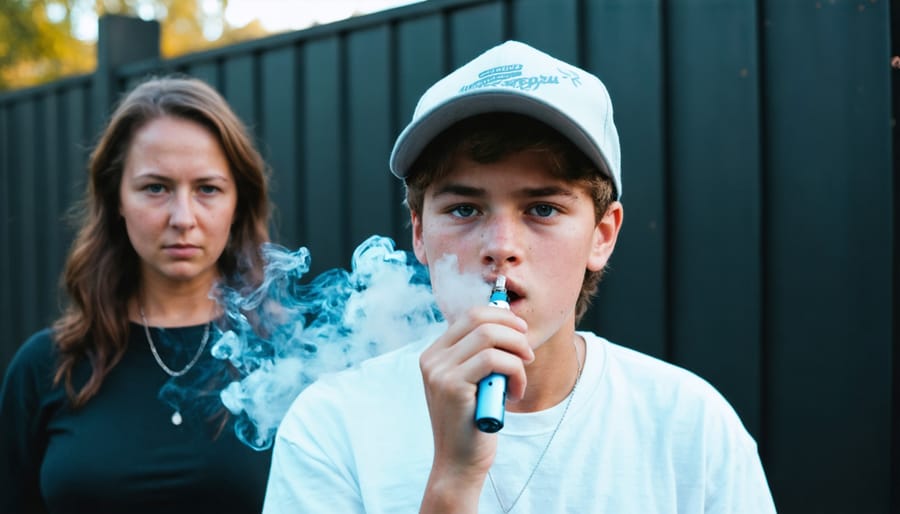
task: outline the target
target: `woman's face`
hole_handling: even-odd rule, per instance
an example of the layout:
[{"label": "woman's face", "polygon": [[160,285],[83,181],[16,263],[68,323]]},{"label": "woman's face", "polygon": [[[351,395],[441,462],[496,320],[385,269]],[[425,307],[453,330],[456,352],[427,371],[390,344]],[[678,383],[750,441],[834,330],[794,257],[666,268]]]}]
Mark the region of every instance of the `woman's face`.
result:
[{"label": "woman's face", "polygon": [[139,257],[143,283],[177,287],[192,285],[209,288],[218,276],[217,262],[228,242],[230,229],[234,219],[238,197],[235,181],[228,162],[216,137],[206,128],[195,122],[171,116],[164,116],[151,121],[136,132],[127,153],[121,185],[119,213],[124,220],[129,239]]}]

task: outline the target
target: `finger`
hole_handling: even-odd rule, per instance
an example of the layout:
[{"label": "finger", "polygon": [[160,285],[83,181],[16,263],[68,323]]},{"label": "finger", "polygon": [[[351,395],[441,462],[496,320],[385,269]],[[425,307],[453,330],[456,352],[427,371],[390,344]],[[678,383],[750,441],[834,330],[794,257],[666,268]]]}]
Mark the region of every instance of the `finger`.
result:
[{"label": "finger", "polygon": [[526,362],[531,362],[534,358],[534,353],[528,342],[526,333],[512,329],[508,326],[494,323],[484,323],[476,327],[467,334],[449,350],[458,351],[468,359],[477,353],[487,349],[498,349],[511,354]]},{"label": "finger", "polygon": [[524,393],[525,383],[525,364],[533,360],[534,356],[525,335],[508,327],[494,324],[479,325],[455,345],[427,356],[423,354],[420,363],[425,380],[439,387],[454,390],[456,397],[463,401],[471,400],[477,385],[484,377],[492,373],[499,373],[508,376],[508,391],[513,399],[517,399]]},{"label": "finger", "polygon": [[527,384],[527,378],[525,370],[525,363],[520,357],[497,348],[490,348],[482,351],[460,365],[458,369],[461,379],[473,386],[472,395],[477,389],[478,383],[486,376],[492,373],[498,373],[507,377],[507,395],[510,400],[516,401],[522,398]]},{"label": "finger", "polygon": [[474,357],[480,352],[489,349],[497,349],[510,354],[527,363],[533,361],[534,354],[528,343],[526,335],[508,326],[494,323],[484,323],[476,326],[457,341],[451,345],[442,344],[437,342],[426,350],[420,357],[420,365],[424,374],[427,375],[458,366]]},{"label": "finger", "polygon": [[487,324],[494,324],[503,325],[522,333],[527,332],[528,327],[526,321],[508,310],[487,306],[479,306],[468,310],[453,323],[449,326],[447,330],[432,346],[439,348],[449,347],[455,344],[480,325]]}]

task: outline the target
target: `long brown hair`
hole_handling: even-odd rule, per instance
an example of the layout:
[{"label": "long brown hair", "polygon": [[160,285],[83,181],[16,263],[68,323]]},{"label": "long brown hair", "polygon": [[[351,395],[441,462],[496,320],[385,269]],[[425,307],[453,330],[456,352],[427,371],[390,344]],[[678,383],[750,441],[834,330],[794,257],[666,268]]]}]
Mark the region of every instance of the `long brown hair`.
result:
[{"label": "long brown hair", "polygon": [[[501,112],[494,112],[471,117],[458,122],[445,130],[429,143],[414,163],[405,182],[407,207],[413,212],[421,214],[426,188],[452,171],[452,165],[456,157],[464,156],[482,164],[495,163],[517,152],[536,152],[545,156],[553,174],[585,188],[592,198],[595,210],[595,220],[600,220],[614,201],[614,187],[607,174],[602,172],[573,144],[552,128],[532,118],[523,115]],[[581,290],[576,303],[576,322],[581,320],[589,307],[603,274],[603,270],[595,271],[586,270]]]},{"label": "long brown hair", "polygon": [[[74,407],[82,406],[98,392],[106,376],[122,357],[127,347],[129,326],[128,302],[139,290],[139,259],[128,238],[124,223],[119,214],[120,185],[129,148],[136,132],[152,120],[165,116],[171,116],[195,122],[210,130],[219,142],[235,179],[238,199],[229,242],[217,262],[221,278],[228,284],[252,285],[261,278],[263,264],[259,246],[269,240],[268,227],[270,208],[268,196],[268,169],[244,125],[217,91],[200,80],[184,77],[164,77],[151,79],[139,85],[124,97],[113,113],[90,157],[88,165],[89,179],[87,189],[79,210],[80,227],[67,259],[62,279],[69,301],[63,314],[54,324],[54,336],[60,356],[54,379],[56,384],[63,382]],[[83,359],[87,359],[93,368],[90,377],[77,391],[72,379],[73,369]]]}]

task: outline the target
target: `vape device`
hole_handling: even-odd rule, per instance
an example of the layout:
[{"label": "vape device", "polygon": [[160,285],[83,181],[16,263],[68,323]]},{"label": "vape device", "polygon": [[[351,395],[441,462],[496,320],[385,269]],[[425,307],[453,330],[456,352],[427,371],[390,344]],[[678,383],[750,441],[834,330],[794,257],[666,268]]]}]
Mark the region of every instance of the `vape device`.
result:
[{"label": "vape device", "polygon": [[[478,429],[487,433],[493,433],[499,431],[504,425],[505,404],[507,379],[505,375],[497,373],[492,373],[479,381],[475,413],[475,423]],[[508,297],[506,287],[506,277],[500,274],[497,278],[490,297],[489,305],[500,308],[509,309]]]}]

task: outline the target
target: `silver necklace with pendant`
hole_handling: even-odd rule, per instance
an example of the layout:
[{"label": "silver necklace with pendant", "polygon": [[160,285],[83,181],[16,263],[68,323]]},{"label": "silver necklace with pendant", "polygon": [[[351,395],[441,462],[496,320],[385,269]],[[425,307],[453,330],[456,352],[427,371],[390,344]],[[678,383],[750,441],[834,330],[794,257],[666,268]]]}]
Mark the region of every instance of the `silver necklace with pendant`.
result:
[{"label": "silver necklace with pendant", "polygon": [[[211,322],[206,324],[202,338],[197,352],[188,364],[180,370],[173,370],[166,365],[160,356],[154,343],[149,330],[147,320],[144,313],[142,305],[139,305],[139,310],[146,338],[150,347],[152,353],[157,363],[164,372],[173,378],[182,376],[188,372],[196,363],[202,354],[208,341]],[[182,424],[183,419],[179,409],[176,409],[170,418],[173,425],[178,426]]]},{"label": "silver necklace with pendant", "polygon": [[584,366],[578,356],[578,347],[574,337],[572,341],[575,348],[575,353],[577,372],[575,382],[569,394],[562,414],[551,434],[538,459],[521,489],[508,507],[504,503],[500,495],[490,470],[488,472],[489,481],[502,512],[508,514],[515,506],[523,494],[531,480],[535,474],[564,420],[575,395],[575,391],[579,383]]}]

